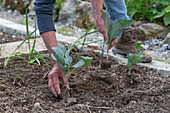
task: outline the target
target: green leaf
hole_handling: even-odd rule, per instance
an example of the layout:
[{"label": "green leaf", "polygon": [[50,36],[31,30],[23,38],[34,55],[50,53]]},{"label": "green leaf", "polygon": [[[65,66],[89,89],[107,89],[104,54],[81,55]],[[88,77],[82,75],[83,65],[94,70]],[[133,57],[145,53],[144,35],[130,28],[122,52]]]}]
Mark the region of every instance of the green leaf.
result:
[{"label": "green leaf", "polygon": [[130,16],[130,18],[134,18],[132,17],[136,14],[137,10],[133,9],[133,10],[129,12]]},{"label": "green leaf", "polygon": [[72,67],[76,68],[83,67],[83,66],[85,63],[86,62],[82,59],[74,65]]},{"label": "green leaf", "polygon": [[153,19],[159,18],[165,15],[166,12],[164,8],[162,11],[152,18],[155,18]]},{"label": "green leaf", "polygon": [[140,63],[141,61],[141,55],[138,55],[130,53],[127,55],[128,60],[128,64],[130,68],[131,67],[137,63]]},{"label": "green leaf", "polygon": [[81,58],[79,62],[78,62],[74,65],[72,67],[76,68],[89,66],[92,60],[92,58],[91,57],[87,57],[81,56]]},{"label": "green leaf", "polygon": [[107,12],[103,10],[101,10],[101,16],[103,20],[107,30],[107,28],[108,28],[111,23],[110,18],[109,20],[109,16]]},{"label": "green leaf", "polygon": [[120,24],[123,29],[127,29],[133,22],[133,20],[127,20],[119,19],[117,22]]},{"label": "green leaf", "polygon": [[81,57],[84,61],[85,62],[83,66],[84,67],[89,66],[91,64],[92,58],[93,57],[89,57],[81,56]]},{"label": "green leaf", "polygon": [[140,42],[136,42],[135,47],[137,50],[141,48],[141,43]]},{"label": "green leaf", "polygon": [[170,11],[170,5],[165,9],[166,13],[169,13]]},{"label": "green leaf", "polygon": [[73,59],[71,59],[73,58],[69,56],[70,50],[67,50],[65,54],[65,62],[68,66],[69,65],[71,64]]},{"label": "green leaf", "polygon": [[57,62],[58,61],[54,55],[52,54],[51,53],[51,58]]},{"label": "green leaf", "polygon": [[170,13],[169,13],[165,14],[165,15],[163,19],[164,21],[165,26],[166,25],[170,24]]},{"label": "green leaf", "polygon": [[65,52],[66,52],[66,48],[61,46],[57,46],[52,48],[55,52],[55,56],[58,56],[60,58],[64,58]]},{"label": "green leaf", "polygon": [[108,31],[109,37],[108,38],[110,43],[111,43],[113,39],[119,39],[121,36],[123,31],[121,30],[124,29],[120,26],[122,25],[120,24],[116,22],[117,23],[113,23],[110,25],[108,30],[110,31]]}]

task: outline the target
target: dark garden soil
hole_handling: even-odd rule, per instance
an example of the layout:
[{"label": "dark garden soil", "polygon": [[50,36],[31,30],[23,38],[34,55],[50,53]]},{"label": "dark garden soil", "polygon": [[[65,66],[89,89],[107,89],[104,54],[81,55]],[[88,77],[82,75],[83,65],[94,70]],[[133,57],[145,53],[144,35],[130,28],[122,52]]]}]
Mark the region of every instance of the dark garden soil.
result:
[{"label": "dark garden soil", "polygon": [[[20,41],[24,40],[27,36],[21,35],[13,35],[0,31],[0,44],[13,42]],[[34,37],[29,37],[32,38]]]},{"label": "dark garden soil", "polygon": [[[23,113],[60,113],[64,112],[69,113],[130,113],[168,113],[170,110],[170,78],[162,78],[155,72],[151,70],[146,69],[140,66],[133,66],[132,73],[129,77],[128,72],[128,65],[120,64],[114,61],[109,61],[112,63],[110,68],[106,69],[99,69],[99,55],[89,50],[88,53],[82,53],[93,58],[92,64],[88,67],[78,69],[70,76],[69,81],[70,86],[71,90],[69,91],[62,87],[62,93],[59,98],[55,98],[48,89],[48,78],[47,73],[50,69],[43,61],[41,66],[35,65],[28,65],[25,61],[17,59],[10,61],[7,67],[3,67],[3,62],[0,62],[0,70],[22,75],[25,81],[24,83],[18,78],[12,75],[0,74],[0,113],[10,113],[14,112]],[[76,49],[71,53],[74,59],[76,58]],[[63,85],[61,82],[61,88]]]}]

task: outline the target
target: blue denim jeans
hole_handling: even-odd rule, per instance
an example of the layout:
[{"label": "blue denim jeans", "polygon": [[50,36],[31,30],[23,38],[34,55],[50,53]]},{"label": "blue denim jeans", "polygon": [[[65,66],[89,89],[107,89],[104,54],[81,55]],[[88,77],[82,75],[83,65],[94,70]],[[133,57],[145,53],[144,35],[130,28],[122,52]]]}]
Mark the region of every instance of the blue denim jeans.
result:
[{"label": "blue denim jeans", "polygon": [[125,4],[125,0],[104,0],[104,3],[110,18],[113,24],[114,23],[119,19],[120,19],[120,18],[129,20],[130,19],[128,15],[127,17],[127,9]]},{"label": "blue denim jeans", "polygon": [[[57,0],[36,0],[34,4],[34,9],[36,13],[37,18],[37,22],[40,33],[42,33],[48,31],[52,31],[54,30],[55,32],[55,29],[52,17],[54,6],[54,5],[56,1]],[[110,18],[113,23],[117,21],[117,20],[121,18],[124,19],[131,19],[126,15],[127,11],[125,4],[125,1],[123,0],[104,0],[105,5],[110,17]]]}]

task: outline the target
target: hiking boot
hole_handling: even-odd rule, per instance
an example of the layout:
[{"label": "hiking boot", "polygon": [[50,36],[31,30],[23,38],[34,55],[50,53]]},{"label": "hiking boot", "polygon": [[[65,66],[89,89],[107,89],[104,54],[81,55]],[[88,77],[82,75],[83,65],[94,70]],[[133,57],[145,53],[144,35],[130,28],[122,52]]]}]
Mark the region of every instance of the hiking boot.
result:
[{"label": "hiking boot", "polygon": [[[133,29],[129,28],[130,29],[126,29],[123,33],[121,37],[116,44],[115,47],[113,47],[112,51],[117,53],[123,55],[127,56],[129,53],[138,54],[138,52],[135,47],[135,45],[138,40],[135,34]],[[152,57],[150,52],[145,50],[140,49],[142,50],[140,51],[144,53],[144,56],[142,58],[142,63],[148,63],[152,62]]]}]

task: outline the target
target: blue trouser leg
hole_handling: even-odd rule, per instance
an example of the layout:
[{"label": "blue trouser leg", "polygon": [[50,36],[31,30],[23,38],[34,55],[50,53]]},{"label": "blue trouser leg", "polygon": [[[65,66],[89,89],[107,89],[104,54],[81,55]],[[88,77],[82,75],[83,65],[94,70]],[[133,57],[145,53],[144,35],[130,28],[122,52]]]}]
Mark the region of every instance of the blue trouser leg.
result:
[{"label": "blue trouser leg", "polygon": [[37,22],[40,33],[40,34],[44,32],[51,31],[55,31],[55,29],[53,19],[52,17],[53,13],[54,5],[56,0],[36,0],[34,4],[34,8],[37,18]]},{"label": "blue trouser leg", "polygon": [[110,18],[113,23],[116,22],[119,18],[120,20],[120,18],[129,20],[130,19],[128,15],[127,17],[127,9],[125,4],[125,0],[104,0],[104,3],[108,12]]}]

